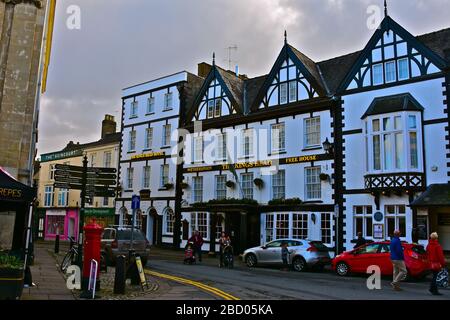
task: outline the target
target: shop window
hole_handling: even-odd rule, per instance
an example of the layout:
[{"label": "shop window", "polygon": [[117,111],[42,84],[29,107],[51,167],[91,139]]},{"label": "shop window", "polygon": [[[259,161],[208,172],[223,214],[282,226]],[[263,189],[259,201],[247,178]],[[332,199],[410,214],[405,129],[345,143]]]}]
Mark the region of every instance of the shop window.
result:
[{"label": "shop window", "polygon": [[191,235],[193,235],[196,230],[199,231],[200,235],[204,238],[202,239],[208,240],[209,238],[209,214],[205,212],[197,212],[195,213],[191,213]]},{"label": "shop window", "polygon": [[292,237],[295,239],[307,239],[308,237],[308,214],[293,214],[293,218]]},{"label": "shop window", "polygon": [[289,214],[277,214],[276,217],[277,218],[276,223],[276,238],[279,239],[284,239],[289,237]]},{"label": "shop window", "polygon": [[46,233],[49,235],[58,235],[64,234],[65,216],[61,215],[50,215],[48,216],[47,217],[47,224]]},{"label": "shop window", "polygon": [[266,215],[265,230],[265,243],[269,242],[273,240],[274,219],[274,215],[272,214],[268,214]]},{"label": "shop window", "polygon": [[332,214],[330,213],[321,213],[321,238],[323,243],[326,244],[331,244],[332,242]]}]

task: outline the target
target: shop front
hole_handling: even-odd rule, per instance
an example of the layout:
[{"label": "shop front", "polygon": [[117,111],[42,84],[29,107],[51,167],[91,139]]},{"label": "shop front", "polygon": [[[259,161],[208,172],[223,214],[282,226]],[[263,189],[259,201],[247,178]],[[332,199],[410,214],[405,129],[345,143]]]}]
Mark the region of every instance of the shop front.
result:
[{"label": "shop front", "polygon": [[109,226],[114,225],[115,221],[115,208],[87,208],[86,207],[85,212],[84,225],[89,224],[94,222],[94,220],[99,225],[105,228]]},{"label": "shop front", "polygon": [[21,183],[8,174],[4,169],[0,167],[0,250],[5,250],[10,251],[21,252],[25,246],[25,233],[28,221],[28,216],[30,212],[30,206],[34,200],[36,195],[35,189]]},{"label": "shop front", "polygon": [[423,194],[410,204],[412,209],[417,211],[417,228],[421,239],[428,239],[430,234],[433,232],[437,232],[439,236],[439,241],[445,251],[450,252],[450,184],[434,184],[429,186]]},{"label": "shop front", "polygon": [[61,241],[67,241],[71,238],[78,239],[78,232],[79,210],[78,208],[72,208],[68,209],[47,209],[45,213],[45,240],[55,240],[57,235],[59,235]]}]

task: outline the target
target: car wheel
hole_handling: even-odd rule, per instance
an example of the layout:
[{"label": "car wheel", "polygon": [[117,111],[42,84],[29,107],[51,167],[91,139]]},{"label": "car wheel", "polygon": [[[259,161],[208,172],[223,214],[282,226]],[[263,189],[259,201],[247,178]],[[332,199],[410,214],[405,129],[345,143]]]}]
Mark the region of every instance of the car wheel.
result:
[{"label": "car wheel", "polygon": [[347,276],[349,273],[349,266],[344,262],[339,262],[336,266],[336,273],[340,276]]},{"label": "car wheel", "polygon": [[295,257],[293,261],[293,269],[296,271],[301,272],[305,270],[307,266],[306,263],[305,259],[302,257]]},{"label": "car wheel", "polygon": [[255,267],[257,263],[257,259],[255,255],[251,253],[246,256],[245,261],[248,267]]}]

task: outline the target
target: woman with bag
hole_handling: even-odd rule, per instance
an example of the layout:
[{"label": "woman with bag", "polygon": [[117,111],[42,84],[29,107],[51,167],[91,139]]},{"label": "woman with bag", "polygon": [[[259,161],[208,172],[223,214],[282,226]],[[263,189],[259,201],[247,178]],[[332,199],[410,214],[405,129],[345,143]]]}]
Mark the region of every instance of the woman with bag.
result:
[{"label": "woman with bag", "polygon": [[433,277],[431,282],[429,291],[434,295],[443,295],[439,293],[436,280],[439,272],[446,266],[446,264],[442,248],[438,241],[438,234],[435,232],[430,235],[430,239],[426,250],[428,254],[428,258],[430,262],[432,271],[433,273]]}]

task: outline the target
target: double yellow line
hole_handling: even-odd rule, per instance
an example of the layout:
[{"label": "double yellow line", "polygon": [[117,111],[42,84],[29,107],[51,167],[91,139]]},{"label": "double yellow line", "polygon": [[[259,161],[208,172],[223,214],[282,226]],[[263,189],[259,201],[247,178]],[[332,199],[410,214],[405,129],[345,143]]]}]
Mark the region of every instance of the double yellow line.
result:
[{"label": "double yellow line", "polygon": [[223,291],[213,287],[204,284],[199,282],[183,278],[169,275],[160,273],[146,269],[145,272],[146,274],[161,278],[167,279],[187,285],[191,285],[213,294],[225,300],[240,300],[240,299],[229,294]]}]

